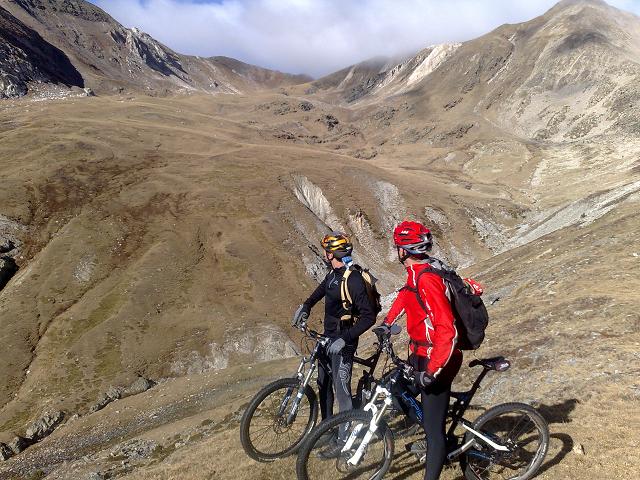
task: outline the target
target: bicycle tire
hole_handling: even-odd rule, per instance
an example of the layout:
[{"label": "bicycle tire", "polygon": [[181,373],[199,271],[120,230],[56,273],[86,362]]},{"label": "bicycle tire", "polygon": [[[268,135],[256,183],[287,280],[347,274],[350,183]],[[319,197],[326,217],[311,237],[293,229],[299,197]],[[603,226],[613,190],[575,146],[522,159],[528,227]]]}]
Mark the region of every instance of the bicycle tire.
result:
[{"label": "bicycle tire", "polygon": [[[538,444],[531,458],[526,464],[525,470],[517,475],[509,478],[509,480],[529,480],[535,475],[545,458],[549,444],[549,431],[547,422],[532,406],[522,403],[513,403],[501,404],[491,408],[478,417],[472,427],[489,437],[499,439],[503,444],[515,441],[509,436],[515,436],[514,432],[521,421],[519,420],[508,434],[502,436],[493,431],[499,428],[500,423],[499,418],[503,417],[503,423],[509,414],[518,414],[526,416],[534,426],[538,436],[536,440]],[[488,480],[494,477],[481,475],[478,472],[478,460],[477,455],[482,451],[492,451],[491,447],[487,445],[478,445],[482,442],[477,440],[475,445],[479,448],[467,451],[461,460],[465,478],[469,480]],[[476,437],[469,431],[465,436],[464,444]],[[484,459],[480,461],[491,465],[503,465]],[[523,454],[516,449],[511,455],[515,453]],[[494,454],[499,456],[499,452]]]},{"label": "bicycle tire", "polygon": [[[313,429],[309,436],[307,437],[299,451],[296,466],[296,472],[298,480],[316,480],[309,477],[307,466],[309,458],[317,443],[321,442],[321,437],[342,423],[353,422],[363,423],[368,425],[371,419],[371,414],[362,410],[349,410],[333,416],[323,421]],[[380,420],[375,434],[383,442],[384,450],[384,459],[381,466],[369,480],[381,480],[391,466],[394,450],[394,440],[392,432],[384,420]],[[348,473],[348,478],[354,478],[352,473]],[[325,478],[339,478],[334,475]]]},{"label": "bicycle tire", "polygon": [[318,400],[315,392],[308,384],[305,389],[305,396],[309,404],[309,416],[305,427],[300,436],[292,442],[290,442],[280,450],[273,452],[268,452],[262,451],[255,445],[255,441],[251,437],[251,423],[258,408],[270,395],[280,390],[285,390],[292,387],[295,391],[300,384],[300,379],[295,378],[286,378],[277,380],[263,387],[254,397],[243,414],[240,424],[240,438],[243,449],[250,458],[260,462],[270,462],[282,457],[295,453],[302,443],[305,438],[311,431],[316,424],[318,415]]}]

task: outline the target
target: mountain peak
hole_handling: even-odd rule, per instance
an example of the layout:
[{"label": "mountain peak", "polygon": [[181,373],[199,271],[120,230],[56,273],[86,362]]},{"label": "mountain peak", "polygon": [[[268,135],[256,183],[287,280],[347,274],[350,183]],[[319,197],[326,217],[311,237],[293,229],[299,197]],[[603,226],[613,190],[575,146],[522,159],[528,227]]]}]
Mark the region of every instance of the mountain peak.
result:
[{"label": "mountain peak", "polygon": [[604,10],[613,13],[618,12],[622,13],[622,11],[602,0],[562,0],[550,9],[548,13],[558,13],[565,10],[583,7],[582,12],[586,6],[592,8],[602,11]]},{"label": "mountain peak", "polygon": [[568,7],[578,5],[588,5],[603,6],[610,7],[610,5],[603,0],[562,0],[558,2],[554,8],[563,7]]}]

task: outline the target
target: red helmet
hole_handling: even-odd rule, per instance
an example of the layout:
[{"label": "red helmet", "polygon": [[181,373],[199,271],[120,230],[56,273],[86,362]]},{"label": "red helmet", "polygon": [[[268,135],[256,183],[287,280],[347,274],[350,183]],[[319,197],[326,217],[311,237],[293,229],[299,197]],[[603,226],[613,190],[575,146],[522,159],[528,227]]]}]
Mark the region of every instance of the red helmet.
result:
[{"label": "red helmet", "polygon": [[394,242],[397,247],[401,247],[409,253],[415,255],[428,253],[431,249],[433,244],[430,230],[420,223],[411,221],[402,221],[394,230]]}]

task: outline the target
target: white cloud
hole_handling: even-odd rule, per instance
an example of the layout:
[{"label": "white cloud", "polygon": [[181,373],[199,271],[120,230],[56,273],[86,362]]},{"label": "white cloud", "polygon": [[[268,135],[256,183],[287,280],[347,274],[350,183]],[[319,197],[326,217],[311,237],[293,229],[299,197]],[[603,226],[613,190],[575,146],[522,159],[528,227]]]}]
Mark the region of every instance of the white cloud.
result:
[{"label": "white cloud", "polygon": [[[203,0],[93,0],[102,8],[127,27],[136,26],[180,53],[208,56],[225,55],[258,65],[294,73],[307,73],[317,77],[371,57],[401,55],[414,52],[430,44],[466,40],[479,36],[502,24],[522,22],[541,14],[554,5],[557,0],[218,0],[214,3]],[[640,9],[637,0],[611,0],[612,4],[631,11]]]}]

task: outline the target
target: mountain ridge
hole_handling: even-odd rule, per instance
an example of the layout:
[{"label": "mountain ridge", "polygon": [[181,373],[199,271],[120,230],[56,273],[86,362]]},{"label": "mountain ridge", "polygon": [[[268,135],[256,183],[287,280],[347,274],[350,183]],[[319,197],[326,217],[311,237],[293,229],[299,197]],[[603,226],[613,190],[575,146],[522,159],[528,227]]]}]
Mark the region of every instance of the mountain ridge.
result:
[{"label": "mountain ridge", "polygon": [[[83,76],[88,87],[99,93],[114,93],[124,88],[158,94],[177,92],[240,93],[307,82],[311,78],[303,75],[292,75],[247,64],[236,60],[232,62],[221,57],[204,58],[179,54],[136,28],[127,29],[98,7],[82,0],[2,0],[0,4],[18,20],[36,31],[55,48],[64,52]],[[230,64],[235,65],[238,69],[231,68]]]}]

